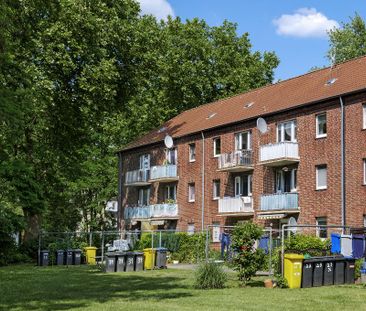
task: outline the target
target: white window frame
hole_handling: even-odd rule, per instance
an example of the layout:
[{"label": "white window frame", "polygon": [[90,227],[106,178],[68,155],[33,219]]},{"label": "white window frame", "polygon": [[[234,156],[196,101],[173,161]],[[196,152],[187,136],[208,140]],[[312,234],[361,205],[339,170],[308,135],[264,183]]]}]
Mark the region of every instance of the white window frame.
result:
[{"label": "white window frame", "polygon": [[[251,150],[251,131],[242,131],[244,132],[235,133],[234,139],[235,147],[235,151],[247,150]],[[237,147],[239,146],[241,147],[243,142],[243,138],[244,134],[246,134],[247,140],[247,149],[242,149]]]},{"label": "white window frame", "polygon": [[173,200],[176,201],[177,195],[177,186],[175,185],[166,185],[165,190],[165,200],[167,200],[171,199],[170,197],[172,193],[170,192],[173,192]]},{"label": "white window frame", "polygon": [[238,176],[235,177],[234,184],[234,194],[236,198],[241,197],[243,197],[243,193],[241,193],[242,185],[241,186],[242,180],[245,176],[246,176],[247,180],[247,187],[248,197],[252,196],[252,175],[250,174],[246,175]]},{"label": "white window frame", "polygon": [[[166,149],[166,158],[167,164],[169,164],[176,165],[177,163],[177,149],[175,148],[171,149]],[[172,160],[172,156],[174,152],[175,163],[171,163],[173,162]]]},{"label": "white window frame", "polygon": [[194,223],[188,223],[187,228],[187,234],[189,235],[193,235],[195,231],[195,227]]},{"label": "white window frame", "polygon": [[322,138],[327,137],[327,132],[322,134],[319,133],[319,117],[324,116],[325,116],[326,132],[327,130],[327,115],[324,111],[324,113],[317,114],[316,117],[316,138]]},{"label": "white window frame", "polygon": [[[221,154],[221,137],[216,137],[214,138],[213,139],[213,153],[214,157],[219,157]],[[220,141],[220,153],[217,154],[216,152],[217,142],[218,141]]]},{"label": "white window frame", "polygon": [[363,159],[363,184],[366,185],[366,159]]},{"label": "white window frame", "polygon": [[[138,194],[138,206],[148,206],[150,203],[150,188],[140,188]],[[147,205],[143,204],[143,200],[144,194],[145,190],[147,194],[147,200],[146,204]]]},{"label": "white window frame", "polygon": [[195,162],[196,160],[196,147],[195,143],[190,143],[189,146],[189,162]]},{"label": "white window frame", "polygon": [[[290,120],[288,121],[282,122],[277,124],[277,132],[276,130],[277,136],[277,142],[297,142],[297,132],[296,134],[297,128],[297,124],[296,120]],[[285,141],[285,125],[286,125],[289,124],[291,125],[291,140],[289,141]]]},{"label": "white window frame", "polygon": [[363,115],[363,129],[366,129],[366,103],[362,105]]},{"label": "white window frame", "polygon": [[220,180],[214,180],[213,183],[213,200],[217,200],[220,199]]},{"label": "white window frame", "polygon": [[[322,190],[327,189],[328,181],[328,169],[327,165],[317,165],[316,168],[316,190]],[[321,169],[325,169],[326,171],[326,185],[324,186],[319,186],[319,176],[318,176],[320,168]]]},{"label": "white window frame", "polygon": [[[283,170],[280,170],[276,171],[276,182],[275,180],[276,192],[279,193],[285,193],[284,188],[285,183],[284,176],[284,172]],[[290,192],[297,192],[297,168],[293,168],[295,169],[290,169],[291,173],[290,188]],[[295,181],[295,177],[296,175],[296,179]]]},{"label": "white window frame", "polygon": [[140,154],[139,161],[139,166],[140,170],[146,170],[150,169],[150,154],[142,154],[141,156]]},{"label": "white window frame", "polygon": [[366,227],[366,215],[363,215],[363,226]]},{"label": "white window frame", "polygon": [[195,183],[189,183],[188,186],[188,202],[195,202]]},{"label": "white window frame", "polygon": [[[316,227],[316,236],[322,239],[326,239],[328,236],[327,232],[327,228],[321,227]],[[316,225],[327,225],[327,217],[316,217]],[[321,237],[321,232],[324,232],[325,230],[325,236]],[[324,223],[325,221],[325,224],[321,224]]]}]

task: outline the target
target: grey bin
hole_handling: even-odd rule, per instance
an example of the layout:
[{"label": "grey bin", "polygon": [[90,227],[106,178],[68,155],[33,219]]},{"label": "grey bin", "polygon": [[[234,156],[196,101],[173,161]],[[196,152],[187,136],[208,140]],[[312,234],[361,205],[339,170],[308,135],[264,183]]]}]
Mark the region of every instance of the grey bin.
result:
[{"label": "grey bin", "polygon": [[125,270],[126,272],[133,271],[134,271],[135,267],[134,268],[135,262],[135,256],[134,252],[127,252],[126,255],[126,265]]},{"label": "grey bin", "polygon": [[111,273],[116,271],[116,253],[111,252],[107,252],[109,253],[106,253],[106,265],[105,269],[107,273]]},{"label": "grey bin", "polygon": [[303,288],[307,288],[312,287],[313,281],[313,275],[314,265],[315,263],[313,259],[305,259],[303,260],[302,273],[302,278],[301,287]]},{"label": "grey bin", "polygon": [[64,264],[67,265],[72,265],[73,263],[73,250],[71,249],[69,249],[65,251],[64,256]]},{"label": "grey bin", "polygon": [[335,285],[344,284],[345,280],[345,258],[341,257],[337,257],[333,260],[335,260],[334,279],[334,283]]},{"label": "grey bin", "polygon": [[121,272],[125,271],[126,261],[126,252],[117,252],[116,255],[116,272]]},{"label": "grey bin", "polygon": [[157,248],[156,251],[156,264],[155,264],[157,268],[167,268],[167,249],[165,248]]},{"label": "grey bin", "polygon": [[135,259],[135,263],[134,270],[137,271],[142,271],[144,268],[144,253],[142,252],[134,252]]},{"label": "grey bin", "polygon": [[313,282],[312,286],[314,287],[318,287],[323,285],[324,266],[323,258],[316,258],[314,263],[313,278]]},{"label": "grey bin", "polygon": [[47,250],[41,250],[40,252],[39,265],[42,266],[48,266],[49,264],[49,251]]},{"label": "grey bin", "polygon": [[82,250],[80,249],[74,249],[73,252],[73,265],[79,265],[81,264],[81,260]]},{"label": "grey bin", "polygon": [[324,265],[323,278],[323,285],[325,286],[334,284],[334,272],[335,266],[334,257],[325,257],[323,260]]},{"label": "grey bin", "polygon": [[355,280],[355,259],[348,258],[346,259],[345,260],[345,283],[348,284],[354,284]]},{"label": "grey bin", "polygon": [[63,265],[64,263],[64,250],[56,250],[56,265]]}]

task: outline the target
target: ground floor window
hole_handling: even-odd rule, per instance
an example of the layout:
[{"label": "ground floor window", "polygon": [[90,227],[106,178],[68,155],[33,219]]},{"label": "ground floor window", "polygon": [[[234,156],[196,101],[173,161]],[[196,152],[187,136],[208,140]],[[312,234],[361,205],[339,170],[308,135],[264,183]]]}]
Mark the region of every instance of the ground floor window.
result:
[{"label": "ground floor window", "polygon": [[187,232],[189,235],[193,235],[195,231],[195,226],[192,222],[191,224],[188,224]]},{"label": "ground floor window", "polygon": [[[316,235],[321,238],[327,238],[327,228],[325,227],[317,227]],[[327,218],[325,217],[320,217],[316,218],[316,225],[322,226],[326,226],[327,224]]]}]

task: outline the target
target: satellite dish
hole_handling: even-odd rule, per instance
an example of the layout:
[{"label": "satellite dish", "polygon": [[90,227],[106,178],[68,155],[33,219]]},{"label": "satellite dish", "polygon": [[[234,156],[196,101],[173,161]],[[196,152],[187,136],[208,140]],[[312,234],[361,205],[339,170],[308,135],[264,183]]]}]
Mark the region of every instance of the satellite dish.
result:
[{"label": "satellite dish", "polygon": [[169,149],[171,149],[172,148],[174,144],[173,142],[173,138],[171,136],[167,135],[166,135],[164,140],[165,146]]},{"label": "satellite dish", "polygon": [[260,118],[257,119],[257,129],[262,133],[260,134],[265,134],[268,130],[267,123],[264,119],[260,117]]},{"label": "satellite dish", "polygon": [[288,221],[289,229],[289,231],[295,234],[297,230],[297,227],[290,227],[292,226],[296,226],[297,224],[297,222],[295,218],[294,217],[290,217]]}]

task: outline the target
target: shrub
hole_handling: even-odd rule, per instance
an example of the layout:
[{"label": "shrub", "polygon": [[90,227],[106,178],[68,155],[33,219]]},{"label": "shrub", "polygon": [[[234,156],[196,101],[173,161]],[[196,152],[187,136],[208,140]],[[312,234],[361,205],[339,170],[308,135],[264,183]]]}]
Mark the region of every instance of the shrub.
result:
[{"label": "shrub", "polygon": [[263,229],[255,224],[251,222],[246,223],[235,227],[233,231],[232,238],[232,247],[235,252],[233,259],[233,268],[238,271],[238,277],[242,284],[246,285],[249,280],[255,275],[257,271],[263,268],[265,264],[265,255],[263,249],[254,249],[254,245],[255,241],[261,237],[263,233]]},{"label": "shrub", "polygon": [[285,249],[294,252],[302,254],[307,253],[313,256],[321,256],[325,255],[329,253],[331,244],[329,239],[323,240],[318,237],[312,235],[296,234],[289,237],[285,239]]},{"label": "shrub", "polygon": [[363,264],[364,260],[362,257],[361,259],[357,259],[355,262],[355,279],[357,279],[361,277],[361,268]]},{"label": "shrub", "polygon": [[200,265],[197,269],[195,273],[195,280],[194,287],[198,289],[215,289],[224,288],[227,281],[227,275],[224,271],[221,265],[211,262],[205,262]]},{"label": "shrub", "polygon": [[288,283],[286,278],[284,278],[281,274],[277,274],[275,277],[275,283],[276,287],[281,288],[288,288]]}]

